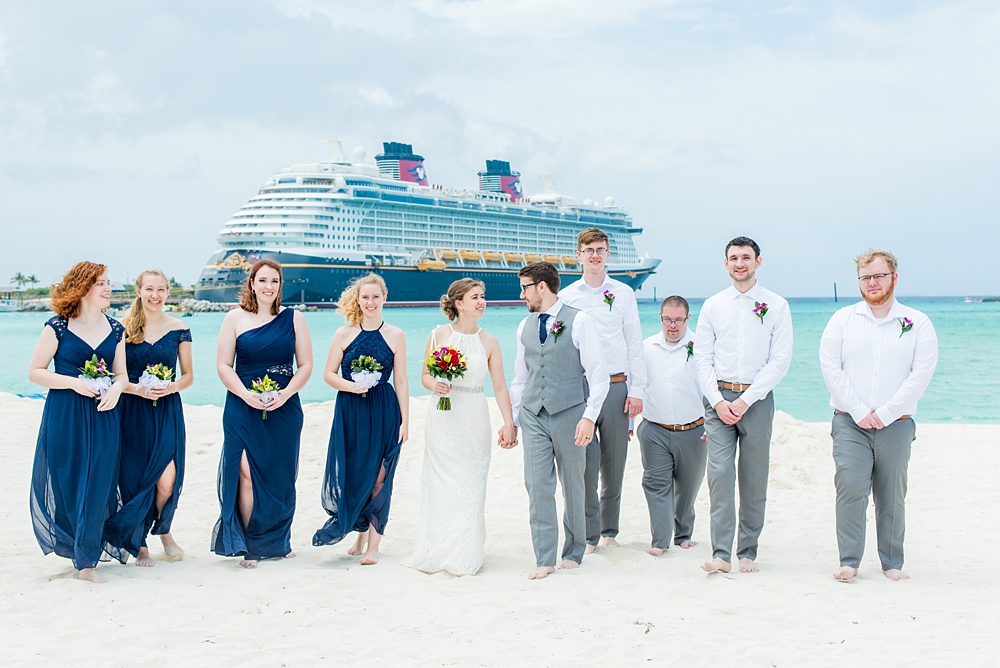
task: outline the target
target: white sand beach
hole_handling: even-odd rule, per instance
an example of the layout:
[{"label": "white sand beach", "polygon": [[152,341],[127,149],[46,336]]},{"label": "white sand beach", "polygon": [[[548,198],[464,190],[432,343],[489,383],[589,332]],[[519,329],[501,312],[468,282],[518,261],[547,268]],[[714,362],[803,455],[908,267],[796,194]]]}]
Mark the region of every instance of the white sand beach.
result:
[{"label": "white sand beach", "polygon": [[[621,548],[601,548],[575,572],[559,572],[541,582],[525,579],[533,565],[520,451],[494,450],[488,491],[486,564],[478,576],[427,575],[398,565],[413,545],[420,504],[420,476],[427,397],[412,400],[410,437],[398,467],[393,505],[379,565],[363,567],[345,553],[349,544],[312,548],[311,533],[326,520],[318,499],[333,403],[306,405],[293,544],[297,559],[262,562],[254,572],[208,552],[210,533],[218,513],[215,483],[221,442],[221,407],[185,406],[188,430],[188,477],[174,523],[174,536],[188,553],[181,563],[158,562],[154,569],[102,564],[106,584],[98,586],[76,580],[70,562],[52,555],[43,558],[32,533],[28,510],[28,486],[42,402],[0,393],[0,413],[6,445],[6,463],[0,479],[0,540],[8,547],[0,567],[0,625],[5,630],[0,652],[1,665],[230,665],[297,666],[360,660],[356,665],[752,665],[996,665],[1000,658],[997,630],[1000,588],[987,570],[999,546],[998,426],[919,424],[910,467],[905,570],[913,579],[894,584],[879,571],[870,509],[868,548],[858,579],[841,584],[830,576],[837,563],[829,424],[801,423],[782,413],[776,417],[767,516],[759,557],[760,574],[704,574],[698,565],[710,557],[707,486],[697,504],[696,547],[655,558],[644,552],[650,538],[637,441],[630,452],[622,513]],[[163,556],[158,539],[150,537],[153,558]],[[491,401],[495,425],[500,417]]]}]

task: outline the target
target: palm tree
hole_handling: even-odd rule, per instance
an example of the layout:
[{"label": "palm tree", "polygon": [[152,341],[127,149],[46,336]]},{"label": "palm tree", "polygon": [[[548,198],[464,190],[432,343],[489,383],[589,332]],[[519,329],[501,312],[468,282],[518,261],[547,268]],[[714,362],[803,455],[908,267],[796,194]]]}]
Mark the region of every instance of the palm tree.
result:
[{"label": "palm tree", "polygon": [[34,274],[30,275],[25,279],[26,283],[30,284],[30,285],[34,286],[40,283],[40,282]]},{"label": "palm tree", "polygon": [[28,281],[27,277],[20,272],[18,272],[10,279],[13,284],[19,288],[23,287]]}]

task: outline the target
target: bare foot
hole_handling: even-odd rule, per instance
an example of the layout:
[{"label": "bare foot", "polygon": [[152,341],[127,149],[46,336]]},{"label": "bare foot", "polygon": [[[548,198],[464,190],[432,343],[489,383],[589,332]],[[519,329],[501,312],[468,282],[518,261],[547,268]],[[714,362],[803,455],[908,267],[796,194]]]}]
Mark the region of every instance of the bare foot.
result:
[{"label": "bare foot", "polygon": [[151,567],[155,566],[155,560],[150,555],[148,548],[144,547],[140,549],[136,559],[136,567]]},{"label": "bare foot", "polygon": [[374,552],[366,552],[360,560],[360,565],[374,565],[378,563],[378,551]]},{"label": "bare foot", "polygon": [[687,539],[683,541],[678,545],[683,549],[689,549],[697,545],[697,542],[689,539]]},{"label": "bare foot", "polygon": [[355,556],[363,554],[365,550],[365,539],[367,535],[367,532],[358,532],[358,536],[356,541],[353,546],[350,547],[347,552],[350,555]]},{"label": "bare foot", "polygon": [[579,563],[573,560],[569,559],[564,559],[559,565],[559,569],[564,570],[570,570],[577,569],[581,566]]},{"label": "bare foot", "polygon": [[585,555],[593,554],[596,550],[596,545],[587,544],[585,548],[584,556]]},{"label": "bare foot", "polygon": [[890,569],[883,571],[884,575],[889,579],[893,581],[899,581],[909,579],[909,576],[905,574],[899,569]]},{"label": "bare foot", "polygon": [[544,567],[539,567],[535,569],[529,574],[528,579],[531,580],[538,580],[543,579],[549,575],[553,574],[555,572],[555,568],[550,566],[546,566]]},{"label": "bare foot", "polygon": [[848,582],[858,575],[858,569],[850,566],[843,566],[833,572],[833,577],[839,581],[844,582]]},{"label": "bare foot", "polygon": [[284,559],[291,559],[296,557],[296,554],[292,551],[282,557]]},{"label": "bare foot", "polygon": [[718,572],[727,573],[731,571],[732,567],[731,563],[720,558],[715,558],[710,561],[704,562],[701,567],[706,573],[712,574]]},{"label": "bare foot", "polygon": [[78,579],[90,582],[96,584],[102,584],[106,582],[103,578],[96,573],[96,569],[92,568],[78,570]]},{"label": "bare foot", "polygon": [[244,558],[239,565],[245,569],[253,569],[257,568],[259,561],[254,559],[248,559]]},{"label": "bare foot", "polygon": [[621,544],[617,541],[615,537],[609,537],[601,538],[600,545],[602,547],[621,547]]},{"label": "bare foot", "polygon": [[163,548],[166,560],[169,561],[174,562],[183,560],[184,555],[184,551],[174,540],[171,534],[162,534],[160,538]]},{"label": "bare foot", "polygon": [[654,556],[659,556],[667,552],[668,548],[651,547],[646,549],[647,553]]},{"label": "bare foot", "polygon": [[759,572],[759,568],[756,564],[753,559],[745,558],[741,558],[739,561],[739,571],[742,573],[755,573]]}]

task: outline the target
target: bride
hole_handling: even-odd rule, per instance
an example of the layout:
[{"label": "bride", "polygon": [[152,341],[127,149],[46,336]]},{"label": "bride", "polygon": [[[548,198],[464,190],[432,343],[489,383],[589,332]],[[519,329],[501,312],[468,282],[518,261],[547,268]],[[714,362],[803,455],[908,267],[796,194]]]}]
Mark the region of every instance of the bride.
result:
[{"label": "bride", "polygon": [[499,433],[501,447],[510,448],[516,444],[516,431],[513,425],[511,402],[505,381],[499,341],[476,324],[483,315],[486,304],[484,283],[468,278],[454,281],[441,299],[441,308],[453,324],[437,327],[429,336],[425,355],[443,346],[453,347],[467,357],[467,370],[463,378],[455,378],[451,386],[432,378],[425,366],[421,375],[423,386],[438,396],[451,396],[451,411],[437,410],[437,401],[430,401],[426,423],[421,515],[414,551],[401,564],[429,573],[444,571],[457,575],[475,574],[483,564],[485,541],[485,494],[491,450],[490,416],[483,388],[486,374],[490,375],[496,400],[504,421]]}]

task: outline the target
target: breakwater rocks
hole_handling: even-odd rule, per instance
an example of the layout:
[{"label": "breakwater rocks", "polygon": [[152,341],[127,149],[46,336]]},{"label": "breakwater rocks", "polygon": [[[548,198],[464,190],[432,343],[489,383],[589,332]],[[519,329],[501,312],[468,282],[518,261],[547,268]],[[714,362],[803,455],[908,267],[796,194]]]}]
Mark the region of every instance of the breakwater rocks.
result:
[{"label": "breakwater rocks", "polygon": [[[238,306],[236,304],[232,304],[212,302],[204,300],[182,299],[180,302],[180,311],[187,313],[218,312],[226,312]],[[313,312],[321,310],[319,308],[302,304],[290,305],[294,310]]]}]

